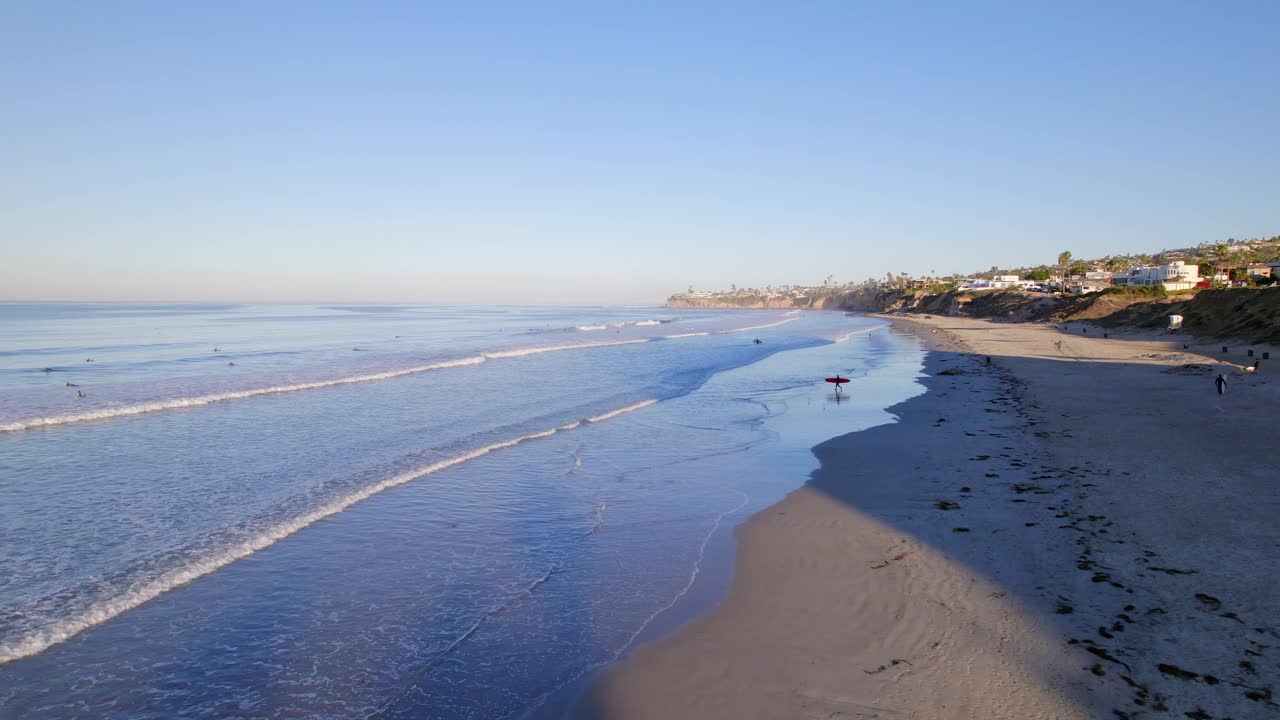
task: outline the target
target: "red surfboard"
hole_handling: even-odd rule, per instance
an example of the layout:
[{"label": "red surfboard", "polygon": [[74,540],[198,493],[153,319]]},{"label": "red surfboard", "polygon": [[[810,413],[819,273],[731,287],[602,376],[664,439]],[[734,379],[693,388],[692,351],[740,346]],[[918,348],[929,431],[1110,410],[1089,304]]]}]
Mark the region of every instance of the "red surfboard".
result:
[{"label": "red surfboard", "polygon": [[830,378],[825,378],[826,382],[838,384],[841,384],[850,382],[849,378],[835,377],[828,377]]}]

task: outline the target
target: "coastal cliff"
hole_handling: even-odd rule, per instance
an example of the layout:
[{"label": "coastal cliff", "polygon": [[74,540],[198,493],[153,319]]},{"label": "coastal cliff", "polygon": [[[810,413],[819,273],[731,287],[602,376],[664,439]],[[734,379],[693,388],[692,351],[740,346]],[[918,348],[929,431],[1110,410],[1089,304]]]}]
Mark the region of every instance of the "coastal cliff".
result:
[{"label": "coastal cliff", "polygon": [[1087,321],[1106,327],[1164,328],[1169,314],[1184,315],[1184,329],[1191,334],[1219,337],[1240,337],[1256,342],[1280,342],[1280,289],[1213,289],[1167,294],[1158,288],[1118,288],[1077,296],[1058,296],[1014,290],[961,291],[952,289],[935,292],[928,290],[859,288],[813,292],[802,296],[766,296],[748,293],[722,294],[705,297],[674,295],[668,300],[667,307],[681,308],[841,310],[863,312],[895,312],[992,319],[1017,322],[1056,322]]},{"label": "coastal cliff", "polygon": [[881,312],[898,308],[905,303],[910,304],[910,298],[919,293],[915,291],[886,289],[882,290],[855,289],[814,292],[795,296],[774,294],[768,295],[749,292],[706,296],[681,294],[671,296],[666,303],[666,307],[679,308],[726,309],[797,309]]}]

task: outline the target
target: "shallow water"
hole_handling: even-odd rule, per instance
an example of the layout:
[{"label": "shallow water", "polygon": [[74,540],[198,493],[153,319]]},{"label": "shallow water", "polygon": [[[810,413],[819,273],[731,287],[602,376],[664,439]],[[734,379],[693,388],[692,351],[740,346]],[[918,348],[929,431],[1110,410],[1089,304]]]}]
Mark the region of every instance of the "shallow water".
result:
[{"label": "shallow water", "polygon": [[[921,352],[915,342],[873,321],[835,313],[715,312],[637,308],[63,305],[7,305],[0,309],[0,717],[510,717],[554,715],[598,668],[715,604],[730,582],[731,526],[798,486],[815,464],[808,448],[825,438],[891,420],[883,409],[916,393]],[[847,401],[836,403],[822,377],[837,371],[851,378]]]}]

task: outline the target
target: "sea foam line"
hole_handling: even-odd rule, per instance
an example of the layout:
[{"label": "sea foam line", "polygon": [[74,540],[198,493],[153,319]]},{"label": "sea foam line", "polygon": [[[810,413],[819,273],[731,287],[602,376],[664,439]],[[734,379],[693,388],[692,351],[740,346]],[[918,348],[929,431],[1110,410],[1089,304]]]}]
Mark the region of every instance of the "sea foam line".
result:
[{"label": "sea foam line", "polygon": [[725,334],[768,328],[777,326],[800,319],[799,317],[790,317],[790,318],[767,324],[734,329],[720,331],[718,334]]},{"label": "sea foam line", "polygon": [[546,583],[558,569],[559,565],[553,565],[543,575],[536,579],[528,586],[505,600],[494,604],[477,619],[445,648],[439,652],[421,669],[400,685],[398,690],[369,715],[365,716],[364,720],[376,720],[396,705],[451,654],[468,640],[489,620],[496,615],[505,611],[524,598],[533,596],[538,587]]},{"label": "sea foam line", "polygon": [[854,335],[867,333],[889,326],[887,325],[875,325],[870,327],[850,329],[839,336],[827,338],[836,343],[840,343],[846,341]]},{"label": "sea foam line", "polygon": [[649,342],[649,338],[632,339],[603,342],[584,343],[569,345],[560,345],[535,347],[512,350],[499,351],[484,353],[483,357],[487,359],[496,359],[523,356],[554,351],[606,347],[635,344]]},{"label": "sea foam line", "polygon": [[581,325],[573,326],[571,329],[579,331],[596,331],[610,329],[618,329],[632,327],[653,326],[663,324],[668,321],[653,319],[648,320],[632,321]]},{"label": "sea foam line", "polygon": [[535,347],[484,353],[470,357],[387,371],[333,379],[177,398],[117,407],[111,407],[70,414],[23,419],[0,425],[0,432],[16,432],[37,428],[136,415],[167,410],[197,407],[232,400],[391,379],[433,370],[480,364],[489,360],[516,357],[555,351],[594,348],[649,342],[648,338],[616,341]]},{"label": "sea foam line", "polygon": [[664,339],[670,339],[691,337],[698,336],[705,336],[713,334],[727,334],[774,327],[780,325],[800,319],[797,317],[792,317],[776,322],[762,325],[740,328],[717,331],[714,333],[706,331],[675,334],[663,336]]},{"label": "sea foam line", "polygon": [[710,529],[703,538],[692,569],[684,585],[667,603],[650,613],[630,635],[626,641],[612,653],[611,660],[590,664],[568,679],[537,697],[520,716],[521,720],[525,720],[536,712],[555,693],[588,674],[620,660],[626,652],[632,648],[642,633],[660,616],[673,608],[692,588],[701,572],[707,549],[712,539],[720,528],[725,518],[738,512],[750,502],[750,497],[744,493],[735,490],[742,498],[741,502],[733,508],[718,513]]},{"label": "sea foam line", "polygon": [[684,586],[663,606],[655,610],[640,624],[623,645],[616,650],[613,656],[613,663],[621,658],[635,643],[638,638],[648,627],[655,620],[664,613],[670,610],[691,590],[701,571],[709,543],[720,527],[725,518],[739,511],[749,503],[750,497],[740,491],[736,491],[742,498],[741,502],[731,509],[718,513],[711,528],[704,537],[699,548],[696,560]]},{"label": "sea foam line", "polygon": [[577,428],[586,423],[595,423],[656,404],[657,399],[649,399],[592,417],[538,432],[490,444],[463,454],[404,472],[332,501],[320,507],[267,529],[252,537],[192,563],[166,572],[117,596],[94,605],[82,612],[0,646],[0,665],[39,653],[84,631],[133,609],[168,591],[188,583],[266,548],[325,518],[338,513],[357,503],[383,491],[503,449]]}]

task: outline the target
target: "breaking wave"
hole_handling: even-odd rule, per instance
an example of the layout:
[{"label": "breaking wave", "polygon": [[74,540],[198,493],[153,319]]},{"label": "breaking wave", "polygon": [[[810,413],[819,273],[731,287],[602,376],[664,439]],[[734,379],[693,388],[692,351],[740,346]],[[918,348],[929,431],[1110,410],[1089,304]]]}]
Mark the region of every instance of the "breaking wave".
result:
[{"label": "breaking wave", "polygon": [[778,326],[800,319],[799,317],[789,317],[789,318],[775,322],[761,325],[738,328],[720,331],[716,334],[725,334],[769,328]]},{"label": "breaking wave", "polygon": [[609,323],[578,325],[566,329],[585,332],[612,329],[619,329],[627,327],[636,327],[653,326],[670,323],[675,321],[675,319],[648,319],[650,320],[632,321]]},{"label": "breaking wave", "polygon": [[154,578],[140,581],[112,598],[95,603],[86,609],[10,641],[0,643],[0,665],[35,654],[137,607],[168,591],[188,583],[266,548],[319,521],[383,491],[500,450],[575,429],[585,424],[600,422],[656,404],[657,399],[649,399],[564,425],[490,444],[462,454],[403,472],[331,501],[317,508],[262,530],[248,539],[240,541],[196,561],[167,571]]},{"label": "breaking wave", "polygon": [[196,407],[233,400],[391,379],[434,370],[480,364],[492,359],[502,359],[558,351],[616,346],[648,342],[646,338],[619,341],[543,346],[483,353],[473,356],[398,369],[332,379],[223,392],[189,397],[180,397],[122,406],[107,407],[76,413],[24,419],[0,424],[0,432],[16,432],[41,427],[48,427],[88,421],[109,419],[161,411]]}]

